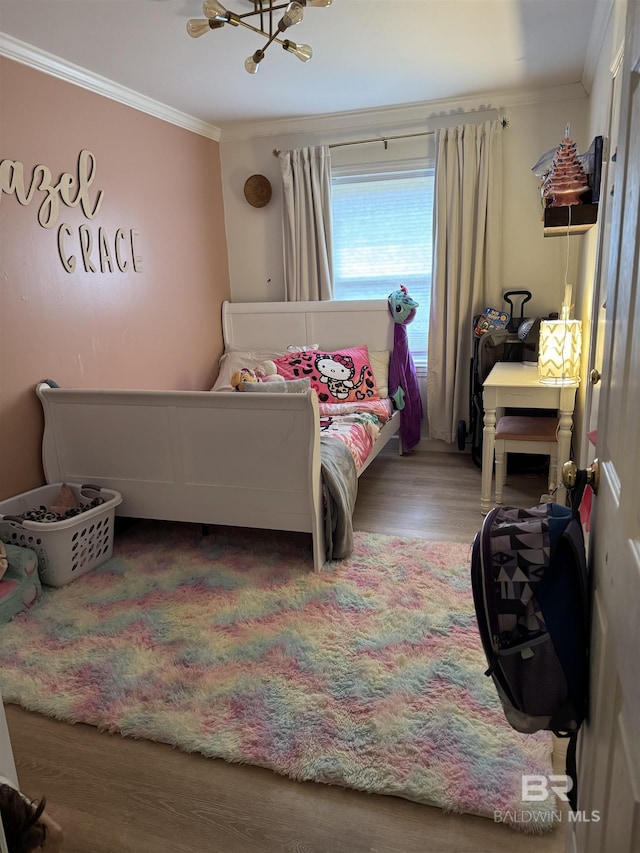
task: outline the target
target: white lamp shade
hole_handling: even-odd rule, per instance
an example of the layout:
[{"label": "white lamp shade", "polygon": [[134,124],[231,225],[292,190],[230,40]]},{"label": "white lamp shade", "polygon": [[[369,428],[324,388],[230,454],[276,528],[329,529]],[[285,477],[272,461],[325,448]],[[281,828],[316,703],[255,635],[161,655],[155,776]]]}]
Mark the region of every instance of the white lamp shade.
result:
[{"label": "white lamp shade", "polygon": [[581,321],[575,320],[557,320],[553,321],[542,321],[540,327],[538,369],[538,377],[540,382],[544,384],[555,385],[573,384],[579,381],[580,371],[581,341]]}]

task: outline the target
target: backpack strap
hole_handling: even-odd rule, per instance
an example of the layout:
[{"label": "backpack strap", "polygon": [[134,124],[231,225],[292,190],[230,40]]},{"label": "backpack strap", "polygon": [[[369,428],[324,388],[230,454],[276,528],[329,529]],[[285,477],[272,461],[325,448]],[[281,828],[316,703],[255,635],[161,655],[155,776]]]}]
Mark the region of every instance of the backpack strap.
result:
[{"label": "backpack strap", "polygon": [[577,518],[579,515],[579,510],[583,495],[588,482],[588,477],[586,469],[578,469],[576,473],[576,478],[575,483],[569,490],[571,497],[571,508],[573,517]]}]

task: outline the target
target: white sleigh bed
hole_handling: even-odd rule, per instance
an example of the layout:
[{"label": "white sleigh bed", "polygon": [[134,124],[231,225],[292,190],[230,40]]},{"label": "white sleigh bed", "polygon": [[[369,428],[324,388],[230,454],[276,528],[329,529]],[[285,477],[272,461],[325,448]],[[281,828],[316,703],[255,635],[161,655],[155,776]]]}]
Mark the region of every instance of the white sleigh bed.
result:
[{"label": "white sleigh bed", "polygon": [[[124,499],[117,512],[123,516],[292,531],[311,532],[314,570],[319,571],[326,560],[322,489],[320,427],[317,392],[258,394],[223,392],[85,390],[57,388],[41,382],[36,389],[44,410],[43,463],[47,482],[92,483],[119,491]],[[365,344],[371,352],[393,349],[393,323],[385,300],[368,301],[287,303],[223,303],[222,318],[225,350],[285,350],[290,345],[318,345],[327,352]],[[382,429],[365,463],[356,471],[359,477],[399,428],[399,412],[395,412]]]}]

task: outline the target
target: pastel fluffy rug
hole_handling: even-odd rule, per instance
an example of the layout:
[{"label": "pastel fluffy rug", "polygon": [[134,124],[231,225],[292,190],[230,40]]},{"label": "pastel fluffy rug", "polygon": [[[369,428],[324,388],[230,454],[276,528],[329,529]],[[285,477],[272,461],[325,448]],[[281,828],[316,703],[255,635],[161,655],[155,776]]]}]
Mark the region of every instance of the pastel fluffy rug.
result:
[{"label": "pastel fluffy rug", "polygon": [[5,700],[65,721],[88,723],[110,732],[169,743],[183,750],[266,767],[297,780],[311,780],[397,796],[454,811],[493,817],[496,810],[517,829],[541,832],[551,828],[556,819],[554,798],[535,804],[536,820],[522,822],[521,774],[550,774],[552,741],[548,734],[520,735],[507,725],[491,680],[484,676],[486,664],[477,630],[470,586],[470,546],[356,532],[353,557],[331,564],[324,574],[311,573],[310,539],[303,535],[225,528],[203,537],[199,526],[138,521],[116,537],[113,558],[62,589],[46,588],[40,603],[0,628],[0,689]]}]

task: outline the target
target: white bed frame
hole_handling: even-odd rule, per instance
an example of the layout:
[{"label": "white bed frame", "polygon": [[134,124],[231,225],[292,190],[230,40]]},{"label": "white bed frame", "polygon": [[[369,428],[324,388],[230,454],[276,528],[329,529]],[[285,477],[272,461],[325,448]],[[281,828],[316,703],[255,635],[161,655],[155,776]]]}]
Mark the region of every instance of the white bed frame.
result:
[{"label": "white bed frame", "polygon": [[[94,483],[120,492],[124,500],[116,512],[123,516],[306,532],[312,533],[313,569],[319,571],[325,562],[318,403],[315,391],[302,394],[256,394],[223,392],[54,389],[42,382],[36,389],[44,410],[43,463],[47,482]],[[223,303],[222,324],[225,348],[285,350],[288,345],[318,344],[326,351],[366,344],[370,350],[392,350],[394,325],[385,300],[367,301],[276,303]],[[383,428],[365,465],[358,472],[358,477],[399,429],[399,412]]]}]

